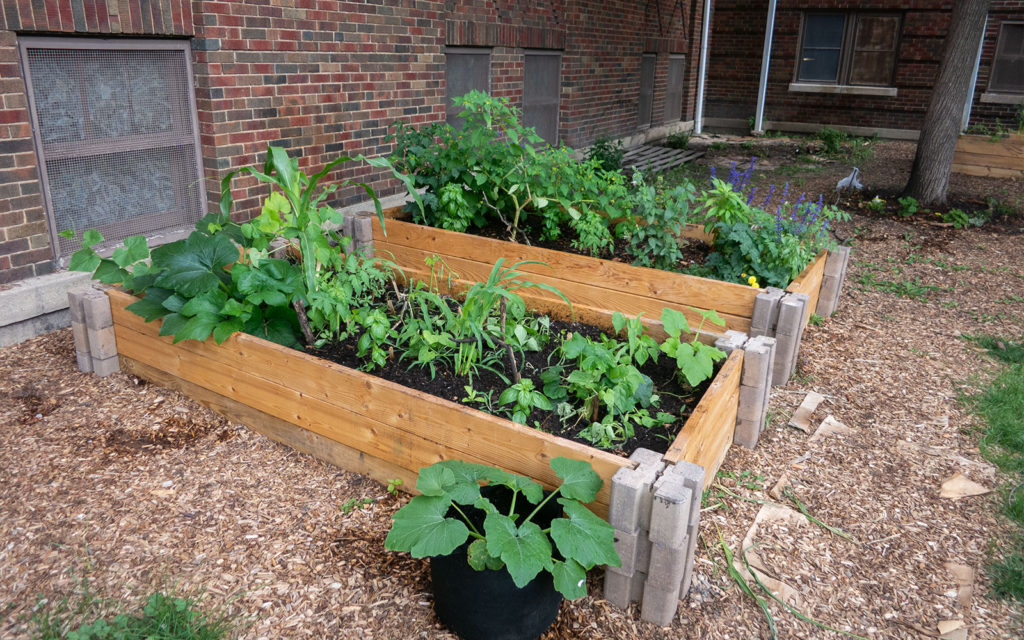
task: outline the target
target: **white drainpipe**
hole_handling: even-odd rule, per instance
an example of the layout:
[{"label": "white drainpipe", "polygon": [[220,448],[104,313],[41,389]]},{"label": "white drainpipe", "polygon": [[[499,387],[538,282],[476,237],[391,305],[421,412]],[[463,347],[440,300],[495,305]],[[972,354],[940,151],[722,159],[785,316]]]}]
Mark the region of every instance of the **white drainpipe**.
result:
[{"label": "white drainpipe", "polygon": [[983,28],[981,40],[978,47],[978,51],[973,71],[973,74],[969,92],[965,103],[963,116],[961,126],[961,132],[965,132],[969,125],[980,67],[985,37],[987,31],[988,17],[986,17],[985,27]]},{"label": "white drainpipe", "polygon": [[763,133],[763,121],[766,98],[767,85],[776,11],[776,0],[770,0],[767,19],[763,50],[754,127],[753,133],[758,134]]},{"label": "white drainpipe", "polygon": [[705,89],[708,49],[708,44],[710,28],[710,19],[713,0],[705,0],[704,11],[702,25],[700,58],[699,65],[696,108],[695,111],[694,134],[702,134]]}]

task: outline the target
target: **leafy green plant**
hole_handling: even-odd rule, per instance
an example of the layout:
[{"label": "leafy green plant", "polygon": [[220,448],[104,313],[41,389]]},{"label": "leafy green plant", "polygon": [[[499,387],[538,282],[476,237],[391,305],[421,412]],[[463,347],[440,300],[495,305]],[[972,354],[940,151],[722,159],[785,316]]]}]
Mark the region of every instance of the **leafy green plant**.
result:
[{"label": "leafy green plant", "polygon": [[[600,564],[619,566],[620,560],[614,548],[614,531],[610,525],[590,512],[583,504],[594,500],[603,482],[587,462],[557,456],[549,463],[562,484],[545,496],[541,485],[528,478],[483,465],[456,460],[443,461],[420,470],[416,488],[421,493],[393,515],[393,523],[384,547],[393,551],[407,551],[417,558],[448,555],[472,539],[467,549],[467,561],[476,571],[505,569],[518,587],[524,587],[543,570],[552,574],[556,589],[568,599],[586,596],[586,571]],[[491,498],[481,492],[481,481],[492,487],[502,487],[512,494],[508,512],[502,513]],[[532,520],[553,499],[562,507],[562,516],[555,518],[545,530]]]},{"label": "leafy green plant", "polygon": [[683,256],[679,244],[680,234],[685,225],[695,197],[695,189],[692,184],[687,183],[676,187],[670,191],[659,196],[655,186],[646,184],[640,171],[634,172],[635,202],[634,217],[619,225],[618,234],[627,236],[628,242],[627,250],[634,259],[633,264],[670,271],[677,271]]},{"label": "leafy green plant", "polygon": [[606,171],[618,171],[622,169],[622,161],[625,152],[620,141],[610,139],[603,137],[598,137],[587,151],[586,156],[587,160],[596,162],[600,167]]},{"label": "leafy green plant", "polygon": [[689,144],[692,132],[688,131],[682,131],[671,134],[666,138],[665,145],[666,146],[673,149],[685,150]]},{"label": "leafy green plant", "polygon": [[[696,331],[691,331],[688,321],[683,313],[675,309],[665,308],[662,313],[661,322],[668,337],[660,346],[660,350],[671,358],[675,359],[680,376],[693,387],[712,376],[714,363],[725,358],[725,353],[713,346],[700,342],[699,336],[705,322],[709,321],[724,327],[725,323],[714,310],[697,310],[702,317],[701,322]],[[693,338],[689,342],[683,341],[684,334],[692,334]]]},{"label": "leafy green plant", "polygon": [[845,132],[828,127],[824,127],[817,132],[817,138],[822,142],[824,153],[827,155],[832,156],[840,154],[843,150],[843,143],[847,141],[850,136]]},{"label": "leafy green plant", "polygon": [[884,212],[888,206],[886,201],[880,197],[876,195],[873,199],[867,202],[865,206],[870,210],[879,213]]},{"label": "leafy green plant", "polygon": [[919,211],[920,206],[918,201],[914,198],[910,196],[897,198],[899,206],[897,210],[897,216],[905,218],[910,217]]},{"label": "leafy green plant", "polygon": [[528,378],[524,378],[507,388],[499,397],[498,404],[503,405],[512,404],[511,415],[512,421],[522,424],[526,424],[526,419],[534,408],[550,411],[555,407],[548,398],[540,391],[536,389],[533,382]]}]

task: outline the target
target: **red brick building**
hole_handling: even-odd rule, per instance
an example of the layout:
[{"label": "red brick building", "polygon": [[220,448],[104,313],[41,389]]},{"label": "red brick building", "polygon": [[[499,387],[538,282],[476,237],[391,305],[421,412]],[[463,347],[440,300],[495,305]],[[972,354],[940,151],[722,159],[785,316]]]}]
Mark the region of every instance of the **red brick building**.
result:
[{"label": "red brick building", "polygon": [[[386,155],[388,124],[397,119],[420,123],[445,118],[445,94],[477,87],[512,99],[547,138],[576,147],[589,145],[597,136],[638,139],[686,127],[694,115],[701,0],[594,1],[373,0],[340,2],[321,0],[1,0],[0,27],[0,284],[49,273],[66,261],[76,244],[56,235],[67,229],[100,228],[108,239],[189,226],[219,201],[219,181],[229,170],[259,162],[268,142],[289,148],[305,168],[315,168],[342,154]],[[238,179],[234,196],[239,217],[255,212],[266,189],[251,179]],[[359,177],[385,193],[392,185],[369,170],[348,168],[333,173],[331,179]],[[360,197],[356,190],[342,190],[337,205]]]},{"label": "red brick building", "polygon": [[[826,125],[869,135],[915,138],[925,114],[937,73],[953,5],[952,0],[778,0],[764,107],[764,129],[815,131]],[[712,17],[705,126],[746,129],[755,115],[769,0],[716,0]],[[970,110],[970,124],[1014,124],[1024,97],[1024,3],[1020,0],[992,0]]]}]

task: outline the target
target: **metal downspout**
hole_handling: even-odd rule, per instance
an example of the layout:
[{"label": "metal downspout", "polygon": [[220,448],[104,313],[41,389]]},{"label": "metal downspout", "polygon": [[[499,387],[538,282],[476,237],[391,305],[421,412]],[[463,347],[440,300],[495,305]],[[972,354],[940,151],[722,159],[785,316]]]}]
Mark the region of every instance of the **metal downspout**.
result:
[{"label": "metal downspout", "polygon": [[767,85],[773,36],[777,2],[776,0],[770,0],[767,19],[761,67],[756,110],[754,122],[753,133],[758,134],[764,133],[763,122],[766,98]]},{"label": "metal downspout", "polygon": [[970,86],[971,87],[965,103],[964,112],[961,125],[961,132],[966,132],[969,125],[977,84],[985,38],[989,18],[986,16],[985,26],[983,29],[981,39],[979,43],[977,56],[975,62],[972,78]]},{"label": "metal downspout", "polygon": [[709,32],[710,30],[710,19],[713,0],[705,0],[704,10],[702,23],[701,42],[698,79],[697,96],[697,100],[695,112],[694,133],[699,135],[703,129],[703,119],[707,64]]}]

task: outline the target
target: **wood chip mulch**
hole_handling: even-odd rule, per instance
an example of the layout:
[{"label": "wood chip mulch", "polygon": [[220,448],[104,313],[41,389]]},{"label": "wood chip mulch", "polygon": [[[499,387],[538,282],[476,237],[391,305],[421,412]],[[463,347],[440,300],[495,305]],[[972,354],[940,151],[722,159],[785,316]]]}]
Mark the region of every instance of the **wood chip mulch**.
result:
[{"label": "wood chip mulch", "polygon": [[[769,496],[769,488],[784,484],[813,517],[848,534],[853,541],[811,524],[775,519],[758,527],[756,552],[773,577],[792,588],[799,611],[820,623],[868,638],[939,638],[938,622],[962,619],[972,640],[1022,637],[1024,628],[1018,608],[990,596],[985,568],[993,542],[1011,534],[998,512],[999,492],[954,500],[938,497],[942,483],[958,472],[990,488],[998,487],[999,475],[978,453],[979,433],[957,397],[996,369],[963,334],[1024,335],[1024,236],[981,229],[961,231],[857,216],[840,231],[856,243],[839,313],[806,333],[797,376],[772,394],[770,423],[755,451],[733,447],[705,507],[693,586],[671,628],[640,622],[636,606],[623,613],[602,599],[600,577],[591,575],[589,598],[564,604],[558,621],[544,639],[770,638],[766,617],[727,575],[721,544],[738,551],[761,506],[734,496],[798,507],[790,498]],[[25,622],[41,597],[53,601],[79,590],[84,575],[95,593],[133,603],[158,588],[205,593],[206,600],[242,617],[241,638],[450,638],[432,614],[427,563],[382,549],[391,514],[402,502],[373,481],[317,461],[231,423],[176,393],[119,373],[103,379],[76,372],[71,331],[61,330],[0,351],[0,638],[29,638]],[[816,439],[785,424],[808,390],[826,397],[811,417],[812,430],[829,414],[854,432]],[[805,623],[774,602],[768,604],[781,638],[841,638],[841,634]],[[895,279],[934,286],[923,300],[910,300],[862,284],[881,265]],[[967,597],[946,565],[951,562],[973,568],[977,576]],[[342,507],[365,498],[372,503],[346,512]]]}]

